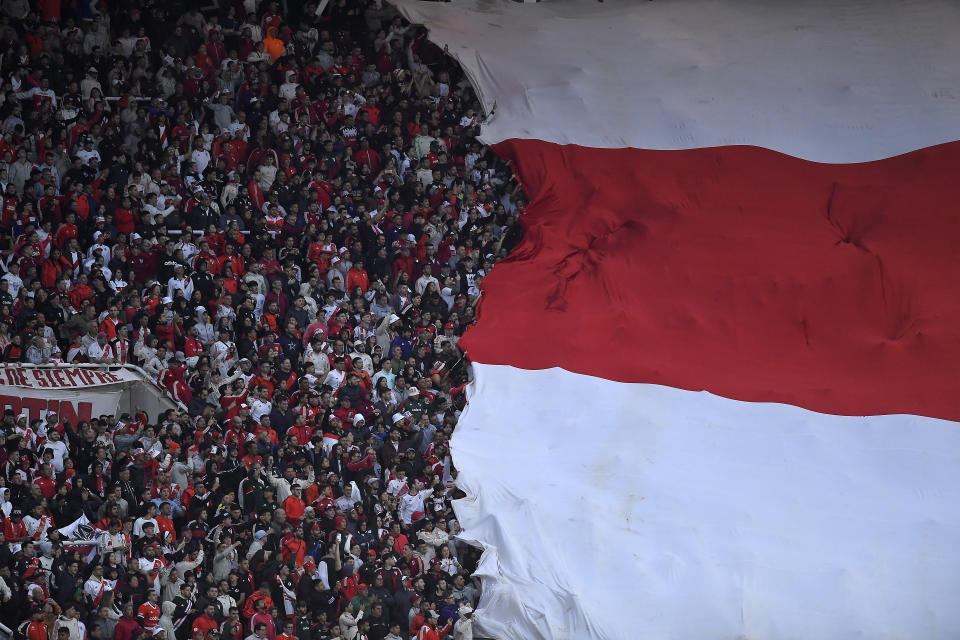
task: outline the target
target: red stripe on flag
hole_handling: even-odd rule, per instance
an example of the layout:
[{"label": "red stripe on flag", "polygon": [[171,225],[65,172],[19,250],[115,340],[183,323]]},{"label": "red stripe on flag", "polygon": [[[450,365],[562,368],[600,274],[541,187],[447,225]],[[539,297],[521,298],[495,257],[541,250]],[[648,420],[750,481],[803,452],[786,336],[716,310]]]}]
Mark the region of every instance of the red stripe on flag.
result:
[{"label": "red stripe on flag", "polygon": [[512,140],[496,146],[497,152],[514,161],[531,202],[524,220],[526,235],[520,246],[485,279],[480,321],[461,341],[473,361],[538,369],[554,366],[619,381],[653,383],[711,392],[738,400],[783,402],[822,412],[851,415],[905,413],[960,420],[960,172],[960,143],[951,143],[876,162],[846,165],[817,164],[756,147],[730,147],[677,151],[596,149]]}]

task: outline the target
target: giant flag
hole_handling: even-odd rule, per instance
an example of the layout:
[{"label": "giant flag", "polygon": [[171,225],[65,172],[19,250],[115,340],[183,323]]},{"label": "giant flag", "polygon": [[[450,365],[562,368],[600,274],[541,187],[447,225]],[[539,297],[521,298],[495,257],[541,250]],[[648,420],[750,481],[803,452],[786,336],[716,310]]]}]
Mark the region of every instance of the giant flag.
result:
[{"label": "giant flag", "polygon": [[479,631],[497,638],[817,639],[960,638],[960,229],[960,5],[948,0],[814,0],[790,3],[753,0],[557,1],[528,4],[494,0],[458,0],[445,4],[397,0],[400,9],[460,61],[490,116],[481,138],[512,163],[530,199],[523,243],[484,280],[478,322],[460,342],[474,364],[475,380],[451,448],[466,497],[455,505],[468,539],[484,547]]}]

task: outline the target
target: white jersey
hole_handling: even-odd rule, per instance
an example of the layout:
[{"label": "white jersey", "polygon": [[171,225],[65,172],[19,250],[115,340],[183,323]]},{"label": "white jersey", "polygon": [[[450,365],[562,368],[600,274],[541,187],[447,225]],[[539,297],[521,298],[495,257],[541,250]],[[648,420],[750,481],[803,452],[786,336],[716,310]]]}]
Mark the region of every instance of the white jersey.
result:
[{"label": "white jersey", "polygon": [[433,489],[424,491],[422,490],[414,494],[408,493],[399,497],[399,505],[400,517],[403,523],[409,525],[412,521],[412,517],[415,512],[424,512],[424,501],[433,494]]},{"label": "white jersey", "polygon": [[89,595],[95,606],[99,606],[103,597],[106,593],[115,589],[116,581],[108,580],[104,578],[97,579],[96,577],[92,577],[84,583],[83,591]]}]

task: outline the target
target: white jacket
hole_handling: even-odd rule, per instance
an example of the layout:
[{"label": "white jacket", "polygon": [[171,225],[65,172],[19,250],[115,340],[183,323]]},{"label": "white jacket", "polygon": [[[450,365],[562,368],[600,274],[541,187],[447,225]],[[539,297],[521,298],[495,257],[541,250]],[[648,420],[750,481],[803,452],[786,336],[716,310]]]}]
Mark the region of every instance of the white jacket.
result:
[{"label": "white jacket", "polygon": [[342,636],[346,640],[355,640],[358,633],[358,619],[348,612],[344,612],[339,618],[339,624]]},{"label": "white jacket", "polygon": [[449,541],[449,535],[445,531],[435,529],[430,532],[423,530],[417,534],[418,539],[427,543],[427,554],[424,555],[427,562],[431,562],[436,555],[436,550],[441,546],[445,544]]},{"label": "white jacket", "polygon": [[473,618],[461,618],[455,623],[453,630],[453,636],[454,640],[473,640]]}]

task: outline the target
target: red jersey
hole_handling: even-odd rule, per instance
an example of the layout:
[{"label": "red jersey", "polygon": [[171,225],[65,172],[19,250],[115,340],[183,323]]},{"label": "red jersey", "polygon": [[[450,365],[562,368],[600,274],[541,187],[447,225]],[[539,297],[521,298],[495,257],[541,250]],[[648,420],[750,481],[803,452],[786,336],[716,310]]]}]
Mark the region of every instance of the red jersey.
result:
[{"label": "red jersey", "polygon": [[[301,426],[293,426],[287,433],[288,436],[294,436],[299,446],[304,446],[308,444],[312,436],[313,430],[309,425],[305,425]],[[312,423],[312,418],[310,420]]]},{"label": "red jersey", "polygon": [[56,493],[56,481],[51,478],[39,477],[33,483],[39,488],[42,495],[49,500],[52,500]]},{"label": "red jersey", "polygon": [[200,340],[188,337],[184,342],[184,354],[187,358],[200,355],[203,350],[203,345]]},{"label": "red jersey", "polygon": [[150,604],[148,601],[138,607],[137,615],[138,619],[143,627],[147,629],[158,626],[161,614],[160,606]]},{"label": "red jersey", "polygon": [[209,617],[204,614],[197,617],[192,626],[192,633],[201,632],[204,638],[210,630],[219,628],[215,619]]}]

